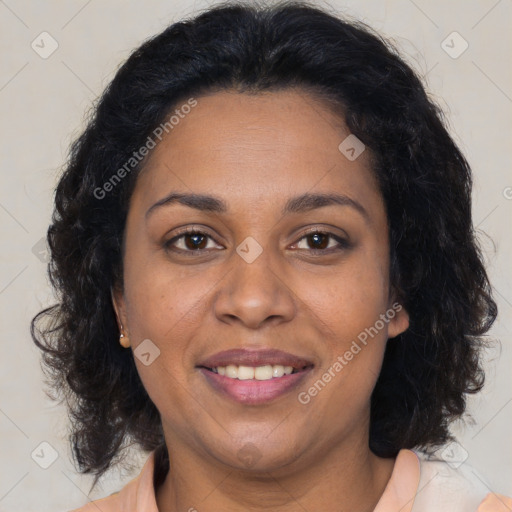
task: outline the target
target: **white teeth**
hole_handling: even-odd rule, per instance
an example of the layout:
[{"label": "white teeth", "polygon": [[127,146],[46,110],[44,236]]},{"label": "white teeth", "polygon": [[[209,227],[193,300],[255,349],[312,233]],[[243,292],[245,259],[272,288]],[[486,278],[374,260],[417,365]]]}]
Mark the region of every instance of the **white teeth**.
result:
[{"label": "white teeth", "polygon": [[234,365],[229,365],[225,367],[225,376],[226,376],[230,378],[238,378],[238,367]]},{"label": "white teeth", "polygon": [[255,373],[255,371],[253,367],[243,366],[239,366],[238,369],[238,379],[241,380],[247,380],[254,379]]},{"label": "white teeth", "polygon": [[243,380],[269,380],[273,378],[278,378],[284,375],[290,375],[293,371],[293,366],[273,365],[267,365],[256,367],[229,365],[224,367],[220,366],[212,369],[218,374],[229,378]]},{"label": "white teeth", "polygon": [[285,374],[285,370],[284,366],[278,365],[271,367],[273,368],[273,372],[272,376],[275,377],[281,377]]},{"label": "white teeth", "polygon": [[268,380],[272,379],[273,375],[273,367],[270,365],[264,365],[266,366],[262,366],[255,368],[254,374],[256,380]]}]

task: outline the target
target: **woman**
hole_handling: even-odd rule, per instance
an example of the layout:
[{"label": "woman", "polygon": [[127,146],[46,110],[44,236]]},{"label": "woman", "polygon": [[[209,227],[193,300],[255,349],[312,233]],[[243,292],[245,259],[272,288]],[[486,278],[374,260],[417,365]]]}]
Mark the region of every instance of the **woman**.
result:
[{"label": "woman", "polygon": [[[60,303],[33,319],[33,335],[56,386],[68,402],[73,423],[72,444],[80,470],[100,477],[131,442],[151,453],[140,475],[117,493],[79,509],[110,511],[340,511],[507,510],[512,500],[492,493],[463,460],[465,451],[449,434],[448,425],[465,412],[465,394],[478,392],[484,385],[480,357],[485,335],[497,315],[471,223],[471,169],[444,127],[439,109],[429,100],[418,78],[389,45],[360,24],[348,23],[307,4],[289,3],[266,8],[229,4],[215,7],[190,20],[176,23],[138,48],[121,68],[101,99],[89,126],[72,147],[70,162],[57,188],[54,218],[47,236],[51,250],[50,276],[60,295]],[[444,458],[427,460],[428,454],[446,445]]]}]

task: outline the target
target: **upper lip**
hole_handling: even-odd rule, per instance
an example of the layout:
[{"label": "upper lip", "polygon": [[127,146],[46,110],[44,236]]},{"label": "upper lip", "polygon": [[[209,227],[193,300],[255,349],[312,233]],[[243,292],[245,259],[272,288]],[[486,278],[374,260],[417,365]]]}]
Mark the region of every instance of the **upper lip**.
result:
[{"label": "upper lip", "polygon": [[312,366],[313,364],[310,360],[276,349],[243,349],[239,348],[219,352],[202,361],[198,366],[209,368],[223,367],[228,365],[247,366],[281,365],[286,366],[291,366],[296,369],[301,369],[307,366]]}]

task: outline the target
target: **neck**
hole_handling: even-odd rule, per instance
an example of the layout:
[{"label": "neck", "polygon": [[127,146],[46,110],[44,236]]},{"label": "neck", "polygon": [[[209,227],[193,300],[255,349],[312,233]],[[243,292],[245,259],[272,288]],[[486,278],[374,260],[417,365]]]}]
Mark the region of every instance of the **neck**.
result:
[{"label": "neck", "polygon": [[[295,512],[299,510],[321,510],[325,512],[373,511],[383,492],[393,470],[394,458],[379,458],[369,450],[366,439],[357,443],[347,440],[324,453],[305,454],[300,460],[300,468],[296,461],[278,469],[266,472],[236,469],[187,450],[174,449],[170,451],[171,468],[160,486],[157,479],[156,501],[160,512],[196,511],[207,512],[250,510],[254,512]],[[166,460],[160,455],[160,464],[166,465]]]}]

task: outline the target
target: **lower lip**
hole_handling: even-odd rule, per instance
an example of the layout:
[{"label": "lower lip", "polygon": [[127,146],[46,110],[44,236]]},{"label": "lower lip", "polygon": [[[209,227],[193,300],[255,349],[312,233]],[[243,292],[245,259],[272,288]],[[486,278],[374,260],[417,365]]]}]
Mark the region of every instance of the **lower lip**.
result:
[{"label": "lower lip", "polygon": [[312,368],[305,369],[299,372],[267,380],[244,380],[234,379],[220,375],[205,368],[199,368],[199,369],[213,388],[228,396],[238,402],[248,405],[255,405],[269,402],[297,387],[299,384],[311,370]]}]

